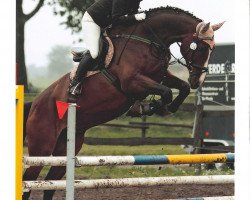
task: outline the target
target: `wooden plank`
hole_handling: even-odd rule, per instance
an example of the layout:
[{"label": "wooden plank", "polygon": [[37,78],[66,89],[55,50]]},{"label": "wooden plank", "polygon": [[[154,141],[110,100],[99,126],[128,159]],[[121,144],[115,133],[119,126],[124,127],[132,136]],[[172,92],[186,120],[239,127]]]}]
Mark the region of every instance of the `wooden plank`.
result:
[{"label": "wooden plank", "polygon": [[202,142],[200,137],[200,133],[202,129],[203,109],[203,105],[197,105],[196,107],[195,120],[194,119],[193,135],[192,133],[194,140],[193,147],[195,148],[195,152],[192,153],[199,153],[199,150],[195,147],[201,147]]},{"label": "wooden plank", "polygon": [[140,129],[148,129],[149,127],[148,126],[140,125],[133,125],[119,124],[112,123],[108,123],[106,124],[102,124],[98,126],[114,127],[121,128],[125,128]]},{"label": "wooden plank", "polygon": [[154,126],[158,126],[173,127],[184,128],[188,128],[193,129],[193,125],[178,124],[168,123],[164,123],[148,122],[129,122],[129,124],[134,125],[139,125]]}]

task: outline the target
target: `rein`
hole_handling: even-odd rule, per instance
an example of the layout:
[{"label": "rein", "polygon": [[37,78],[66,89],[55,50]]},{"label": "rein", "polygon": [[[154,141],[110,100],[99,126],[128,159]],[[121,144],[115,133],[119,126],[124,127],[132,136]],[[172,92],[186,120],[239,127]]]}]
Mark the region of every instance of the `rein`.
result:
[{"label": "rein", "polygon": [[125,48],[127,43],[130,39],[135,40],[141,42],[142,42],[151,46],[153,46],[160,50],[162,53],[163,51],[162,57],[160,57],[153,55],[157,58],[162,60],[166,60],[166,54],[170,52],[169,49],[164,43],[161,39],[152,29],[146,22],[147,21],[144,21],[143,26],[147,28],[151,33],[156,40],[157,42],[153,41],[155,40],[151,40],[138,36],[137,36],[133,34],[138,25],[138,23],[136,26],[134,30],[129,35],[127,34],[121,34],[111,35],[112,38],[127,38],[126,43],[120,55],[119,60],[120,60],[122,54]]},{"label": "rein", "polygon": [[115,38],[124,38],[128,39],[127,41],[131,39],[137,41],[144,43],[152,47],[154,47],[160,51],[160,52],[164,52],[161,55],[161,56],[154,55],[154,54],[155,53],[151,52],[157,59],[164,60],[166,60],[166,56],[169,51],[170,53],[169,48],[166,48],[159,44],[151,40],[135,35],[119,34],[121,35],[114,35],[110,37]]}]

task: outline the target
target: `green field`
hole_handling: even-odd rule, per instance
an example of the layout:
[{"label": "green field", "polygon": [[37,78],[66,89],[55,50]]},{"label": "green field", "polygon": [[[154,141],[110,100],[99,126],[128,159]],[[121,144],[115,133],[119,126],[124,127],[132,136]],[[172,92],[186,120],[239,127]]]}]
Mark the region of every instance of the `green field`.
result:
[{"label": "green field", "polygon": [[[187,165],[183,167],[179,166],[161,165],[163,166],[113,166],[91,167],[81,167],[76,169],[76,176],[92,179],[95,178],[111,178],[134,177],[166,176],[189,175],[195,175],[197,172],[193,166],[191,167]],[[176,154],[185,154],[186,152],[180,146],[170,145],[155,145],[133,146],[121,146],[83,145],[83,147],[78,155],[144,155],[153,155]],[[141,130],[139,129],[115,128],[99,126],[91,129],[86,132],[85,136],[91,137],[112,138],[139,137],[141,136]],[[191,137],[192,129],[184,128],[162,127],[152,126],[147,130],[146,137]],[[146,118],[148,122],[174,123],[192,125],[194,118],[194,112],[187,112],[177,111],[177,113],[163,117],[154,115]],[[122,116],[114,120],[110,123],[127,124],[131,121],[136,122],[141,122],[142,118],[133,118]],[[210,171],[202,170],[200,174],[233,174],[233,170],[227,169],[220,171],[216,170]],[[49,167],[45,167],[41,174],[43,177],[47,172]],[[26,97],[25,101],[31,101],[33,97],[32,96]],[[193,96],[187,100],[189,102],[193,100]],[[25,148],[23,153],[27,154],[27,148]]]}]

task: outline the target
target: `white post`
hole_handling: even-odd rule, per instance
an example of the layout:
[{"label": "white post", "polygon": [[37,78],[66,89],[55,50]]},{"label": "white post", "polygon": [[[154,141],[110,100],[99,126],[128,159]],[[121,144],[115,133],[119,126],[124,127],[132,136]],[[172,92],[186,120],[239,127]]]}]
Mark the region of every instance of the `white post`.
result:
[{"label": "white post", "polygon": [[74,184],[75,162],[75,134],[76,114],[76,104],[70,104],[68,109],[68,113],[67,132],[67,156],[66,175],[66,200],[74,200]]}]

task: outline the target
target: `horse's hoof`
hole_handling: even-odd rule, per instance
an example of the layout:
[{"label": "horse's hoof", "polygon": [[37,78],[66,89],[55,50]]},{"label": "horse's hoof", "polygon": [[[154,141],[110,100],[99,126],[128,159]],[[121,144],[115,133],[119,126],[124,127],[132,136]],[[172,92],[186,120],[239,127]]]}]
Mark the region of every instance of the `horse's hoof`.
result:
[{"label": "horse's hoof", "polygon": [[133,117],[141,117],[142,115],[141,110],[141,106],[139,101],[136,101],[134,105],[131,106],[131,107],[126,114],[126,116]]},{"label": "horse's hoof", "polygon": [[174,107],[170,105],[169,107],[168,105],[168,110],[170,113],[174,113],[179,109],[175,107]]}]

